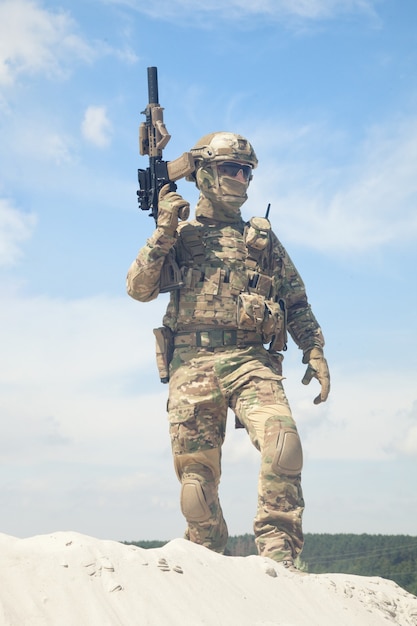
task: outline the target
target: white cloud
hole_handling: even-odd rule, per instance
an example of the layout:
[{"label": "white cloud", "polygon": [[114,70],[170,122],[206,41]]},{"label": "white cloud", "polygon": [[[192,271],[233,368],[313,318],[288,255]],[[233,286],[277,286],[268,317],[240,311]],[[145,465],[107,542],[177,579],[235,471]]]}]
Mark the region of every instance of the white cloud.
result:
[{"label": "white cloud", "polygon": [[249,3],[245,0],[230,0],[226,3],[222,0],[208,0],[202,4],[198,5],[192,0],[160,0],[157,5],[150,3],[144,3],[139,0],[110,0],[114,3],[128,6],[152,17],[163,19],[182,19],[186,12],[188,19],[199,21],[203,17],[211,15],[216,18],[239,20],[244,20],[248,18],[263,17],[270,19],[283,20],[294,18],[304,20],[315,20],[332,19],[340,15],[354,13],[365,14],[374,17],[376,0],[255,0]]},{"label": "white cloud", "polygon": [[281,0],[281,2],[275,3],[274,0],[261,0],[260,5],[266,5],[271,11],[273,7],[281,6],[281,9],[289,14],[293,14],[300,17],[311,19],[322,19],[331,18],[344,13],[353,13],[358,12],[373,13],[375,2],[372,0]]},{"label": "white cloud", "polygon": [[[417,237],[417,214],[415,210],[415,201],[417,194],[417,178],[414,173],[417,159],[417,119],[409,119],[370,129],[364,141],[352,150],[351,141],[346,136],[344,144],[338,137],[339,146],[332,145],[332,134],[330,129],[307,127],[290,132],[276,127],[273,145],[279,147],[279,155],[271,153],[270,126],[267,133],[260,133],[252,138],[262,165],[256,173],[249,197],[259,206],[265,206],[272,200],[272,220],[279,224],[285,240],[325,252],[340,254],[369,251],[390,243],[411,242]],[[342,162],[350,150],[348,164]]]},{"label": "white cloud", "polygon": [[[133,301],[127,297],[122,299],[98,296],[77,300],[55,299],[40,295],[32,298],[3,294],[1,315],[4,347],[10,344],[7,369],[3,374],[3,380],[12,383],[21,380],[35,389],[48,380],[56,387],[66,387],[70,381],[74,389],[85,389],[87,380],[91,384],[101,378],[115,379],[133,367],[140,367],[144,362],[146,367],[153,358],[153,335],[140,339],[136,317],[140,314]],[[65,372],[59,368],[62,355],[65,355]],[[141,344],[142,350],[135,350]],[[155,303],[159,308],[161,303]]]},{"label": "white cloud", "polygon": [[[90,458],[105,460],[116,442],[124,438],[127,431],[140,437],[139,430],[144,426],[139,417],[146,414],[150,431],[165,426],[164,387],[159,383],[154,355],[154,338],[150,328],[145,332],[140,332],[140,307],[128,298],[112,298],[100,296],[70,301],[45,297],[23,298],[7,293],[2,295],[2,307],[0,313],[0,335],[3,354],[3,367],[1,373],[0,419],[8,424],[7,439],[3,438],[2,446],[4,454],[15,456],[16,446],[27,459],[54,458],[64,444],[70,447],[67,454],[74,459],[76,449],[79,455],[87,442],[91,445]],[[156,307],[147,307],[147,316],[160,310],[160,303],[155,303]],[[125,449],[137,446],[126,443]]]},{"label": "white cloud", "polygon": [[31,236],[37,220],[33,214],[26,214],[15,208],[9,200],[0,197],[0,267],[11,266],[15,264],[22,255],[21,244]]},{"label": "white cloud", "polygon": [[3,160],[3,167],[2,174],[5,180],[12,180],[22,165],[26,168],[27,163],[31,164],[30,172],[26,170],[26,177],[35,170],[42,173],[42,187],[44,188],[44,177],[49,178],[51,165],[59,166],[75,162],[76,158],[76,139],[63,127],[65,123],[65,117],[64,113],[58,118],[53,115],[45,115],[44,111],[33,110],[29,119],[20,113],[12,116],[8,116],[3,135],[5,142],[0,148],[0,156]]},{"label": "white cloud", "polygon": [[71,162],[72,159],[70,145],[70,140],[66,137],[56,132],[49,132],[44,135],[44,140],[40,144],[36,144],[37,158],[38,158],[42,155],[46,160],[50,160],[56,164],[59,165]]},{"label": "white cloud", "polygon": [[82,123],[82,132],[84,137],[93,144],[99,147],[106,147],[110,142],[112,127],[107,115],[106,107],[102,106],[95,106],[91,105],[86,109]]},{"label": "white cloud", "polygon": [[[304,434],[304,446],[309,457],[313,459],[354,460],[384,460],[397,459],[407,456],[417,458],[417,450],[413,429],[414,417],[410,409],[416,401],[416,394],[412,380],[412,374],[405,371],[385,372],[360,371],[349,374],[341,368],[334,368],[332,374],[332,391],[327,403],[319,408],[311,405],[311,395],[305,398],[305,392],[299,391],[294,409],[295,415],[299,416],[300,427]],[[414,448],[412,443],[414,437]]]},{"label": "white cloud", "polygon": [[0,5],[0,85],[12,84],[19,75],[42,73],[49,75],[61,75],[64,71],[65,63],[76,58],[91,62],[94,54],[92,49],[76,32],[76,25],[70,16],[62,11],[49,11],[39,6],[36,2],[29,0],[5,0]]},{"label": "white cloud", "polygon": [[[155,362],[152,320],[160,319],[163,306],[157,302],[142,307],[126,296],[122,298],[100,296],[76,300],[53,299],[43,296],[28,298],[2,293],[2,305],[0,309],[0,341],[3,357],[0,372],[0,427],[3,434],[0,444],[0,459],[8,468],[7,479],[0,481],[0,491],[14,512],[33,507],[36,501],[45,516],[52,507],[55,524],[57,515],[64,514],[63,524],[77,525],[82,517],[87,526],[100,527],[102,515],[107,515],[106,527],[113,526],[115,536],[129,536],[132,531],[121,531],[126,522],[132,529],[138,519],[156,516],[162,504],[152,503],[156,495],[166,502],[174,497],[176,514],[180,517],[177,504],[176,479],[172,466],[166,411],[166,387],[159,382]],[[17,534],[27,525],[23,518],[15,527]],[[120,519],[121,511],[128,509],[124,521]],[[14,513],[9,524],[17,524]],[[31,527],[38,522],[32,518]],[[150,519],[148,527],[155,527]],[[43,493],[39,500],[39,487]]]},{"label": "white cloud", "polygon": [[[126,44],[119,48],[112,47],[105,41],[88,41],[78,32],[78,25],[69,13],[59,9],[53,10],[44,9],[37,0],[3,0],[0,4],[0,87],[12,86],[22,75],[42,74],[51,77],[65,77],[75,60],[90,63],[99,57],[112,56],[127,64],[137,63],[138,58],[134,51]],[[6,106],[0,97],[0,109]]]},{"label": "white cloud", "polygon": [[410,410],[401,415],[402,420],[404,421],[407,427],[402,434],[402,436],[396,438],[394,444],[398,452],[407,456],[413,457],[417,457],[417,401],[415,401]]}]

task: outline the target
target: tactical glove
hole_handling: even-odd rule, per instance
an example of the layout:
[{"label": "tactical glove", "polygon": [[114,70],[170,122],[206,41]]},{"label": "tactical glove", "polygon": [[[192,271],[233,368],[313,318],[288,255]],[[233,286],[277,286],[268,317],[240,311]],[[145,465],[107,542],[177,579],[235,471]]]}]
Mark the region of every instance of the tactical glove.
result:
[{"label": "tactical glove", "polygon": [[327,362],[323,354],[323,349],[315,347],[310,350],[306,351],[303,358],[303,363],[308,363],[307,369],[302,380],[302,384],[308,385],[313,377],[317,379],[321,386],[321,392],[314,400],[314,404],[319,404],[327,400],[330,390],[330,376]]},{"label": "tactical glove", "polygon": [[162,229],[168,236],[174,236],[178,225],[178,219],[184,220],[188,219],[190,207],[189,203],[185,200],[177,193],[170,190],[170,185],[166,184],[160,189],[158,200],[158,206],[157,227]]}]

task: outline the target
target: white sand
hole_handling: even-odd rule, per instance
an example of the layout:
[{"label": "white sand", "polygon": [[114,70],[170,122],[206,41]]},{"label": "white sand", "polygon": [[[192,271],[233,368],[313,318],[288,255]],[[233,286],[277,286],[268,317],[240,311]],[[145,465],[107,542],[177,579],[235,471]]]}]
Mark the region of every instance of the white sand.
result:
[{"label": "white sand", "polygon": [[60,532],[20,540],[0,533],[0,626],[316,626],[386,626],[393,624],[400,626],[417,626],[417,598],[390,581],[376,577],[364,577],[339,574],[294,574],[271,560],[259,556],[229,557],[219,555],[182,539],[175,539],[162,548],[147,550],[110,541],[104,541],[73,532]]}]

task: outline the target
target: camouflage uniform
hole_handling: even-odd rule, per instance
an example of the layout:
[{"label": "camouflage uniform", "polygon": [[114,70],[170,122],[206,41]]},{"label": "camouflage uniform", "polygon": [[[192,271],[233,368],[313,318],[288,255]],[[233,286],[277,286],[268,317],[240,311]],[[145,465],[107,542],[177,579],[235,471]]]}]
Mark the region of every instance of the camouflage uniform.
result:
[{"label": "camouflage uniform", "polygon": [[286,348],[286,330],[307,356],[314,347],[321,349],[324,343],[321,331],[308,303],[304,285],[294,265],[265,218],[254,218],[248,223],[243,222],[239,211],[221,213],[221,220],[216,219],[216,203],[202,194],[197,205],[195,220],[180,223],[173,237],[159,227],[148,240],[129,269],[127,282],[129,295],[143,302],[156,298],[159,292],[161,270],[169,250],[173,249],[185,283],[181,289],[172,291],[163,324],[173,332],[173,353],[169,368],[169,395],[168,410],[175,469],[181,484],[181,509],[187,521],[186,537],[215,551],[224,552],[228,535],[218,496],[221,467],[221,449],[224,440],[228,407],[234,411],[237,425],[246,428],[252,442],[261,454],[257,512],[254,524],[255,537],[259,553],[277,560],[293,560],[303,547],[302,516],[304,504],[301,486],[302,452],[300,440],[282,384],[281,351]]}]

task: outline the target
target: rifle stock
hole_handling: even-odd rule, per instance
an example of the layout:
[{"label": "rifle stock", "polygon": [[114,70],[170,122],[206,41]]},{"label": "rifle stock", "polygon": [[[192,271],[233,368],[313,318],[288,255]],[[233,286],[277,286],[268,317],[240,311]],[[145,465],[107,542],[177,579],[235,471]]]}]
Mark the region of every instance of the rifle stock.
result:
[{"label": "rifle stock", "polygon": [[167,162],[167,166],[168,176],[170,181],[175,181],[185,177],[189,175],[194,171],[195,167],[194,158],[190,152],[184,152],[182,155],[173,161]]}]

